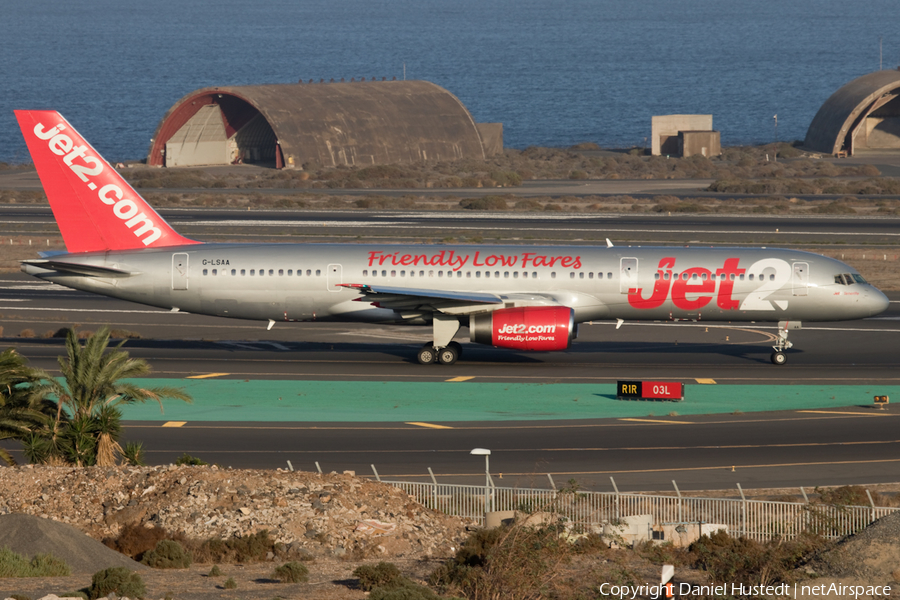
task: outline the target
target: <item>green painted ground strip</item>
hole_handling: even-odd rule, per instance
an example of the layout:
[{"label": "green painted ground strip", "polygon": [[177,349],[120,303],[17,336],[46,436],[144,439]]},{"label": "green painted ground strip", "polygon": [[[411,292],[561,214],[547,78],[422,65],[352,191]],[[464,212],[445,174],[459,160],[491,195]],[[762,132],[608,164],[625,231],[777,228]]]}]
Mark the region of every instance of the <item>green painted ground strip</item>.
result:
[{"label": "green painted ground strip", "polygon": [[618,401],[614,384],[513,384],[466,382],[461,383],[293,381],[152,379],[138,382],[147,386],[168,385],[184,387],[194,398],[193,405],[167,400],[162,415],[157,404],[126,406],[124,412],[125,420],[176,421],[393,422],[402,421],[448,422],[453,421],[543,420],[664,416],[674,411],[681,415],[829,408],[872,404],[874,395],[888,395],[900,401],[900,386],[861,385],[847,386],[809,385],[713,385],[687,384],[684,402]]}]

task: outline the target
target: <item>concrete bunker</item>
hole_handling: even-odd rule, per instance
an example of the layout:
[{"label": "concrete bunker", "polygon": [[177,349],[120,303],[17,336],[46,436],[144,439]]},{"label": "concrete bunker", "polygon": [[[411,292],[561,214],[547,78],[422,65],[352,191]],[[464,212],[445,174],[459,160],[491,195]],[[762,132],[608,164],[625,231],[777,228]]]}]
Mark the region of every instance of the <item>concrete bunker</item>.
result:
[{"label": "concrete bunker", "polygon": [[159,124],[152,140],[147,162],[151,166],[189,166],[251,163],[280,168],[310,168],[336,166],[361,166],[475,158],[479,159],[502,152],[502,123],[477,124],[463,104],[445,89],[426,81],[374,81],[367,82],[238,86],[206,88],[190,93],[171,107]]},{"label": "concrete bunker", "polygon": [[813,118],[806,135],[804,147],[810,150],[840,156],[851,155],[860,150],[871,149],[900,149],[900,70],[882,70],[859,77],[844,85],[828,98]]}]

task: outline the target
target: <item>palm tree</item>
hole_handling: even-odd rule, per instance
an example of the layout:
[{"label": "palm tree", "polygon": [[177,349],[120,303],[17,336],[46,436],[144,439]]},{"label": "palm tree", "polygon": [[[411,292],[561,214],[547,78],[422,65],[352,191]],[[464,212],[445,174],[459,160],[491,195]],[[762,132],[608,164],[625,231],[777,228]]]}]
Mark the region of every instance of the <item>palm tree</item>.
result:
[{"label": "palm tree", "polygon": [[[26,358],[11,348],[0,354],[0,439],[26,440],[33,431],[44,428],[56,411],[55,403],[45,399],[46,387],[43,383],[40,371],[28,367]],[[10,465],[16,464],[14,458],[4,449],[0,448],[0,459]]]},{"label": "palm tree", "polygon": [[49,453],[56,456],[64,455],[68,462],[75,465],[96,464],[100,466],[114,466],[123,450],[118,442],[121,436],[121,405],[151,400],[158,402],[162,412],[162,400],[169,398],[190,402],[191,398],[183,389],[168,386],[144,387],[126,380],[148,376],[152,370],[144,359],[131,358],[127,351],[121,350],[124,340],[108,352],[110,330],[104,327],[80,345],[75,328],[68,330],[66,338],[66,355],[58,357],[63,381],[47,377],[49,391],[57,397],[57,415],[48,433],[54,444]]}]

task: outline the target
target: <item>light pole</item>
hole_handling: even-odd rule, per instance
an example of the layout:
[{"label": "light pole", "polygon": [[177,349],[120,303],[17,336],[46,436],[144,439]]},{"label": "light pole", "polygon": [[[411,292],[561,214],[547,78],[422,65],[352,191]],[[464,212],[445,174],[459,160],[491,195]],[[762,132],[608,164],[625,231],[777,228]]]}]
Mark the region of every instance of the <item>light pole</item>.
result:
[{"label": "light pole", "polygon": [[474,455],[485,456],[485,473],[486,477],[485,490],[485,505],[486,520],[487,518],[487,513],[492,511],[489,505],[490,495],[489,457],[492,453],[489,449],[482,448],[474,448],[469,454]]}]

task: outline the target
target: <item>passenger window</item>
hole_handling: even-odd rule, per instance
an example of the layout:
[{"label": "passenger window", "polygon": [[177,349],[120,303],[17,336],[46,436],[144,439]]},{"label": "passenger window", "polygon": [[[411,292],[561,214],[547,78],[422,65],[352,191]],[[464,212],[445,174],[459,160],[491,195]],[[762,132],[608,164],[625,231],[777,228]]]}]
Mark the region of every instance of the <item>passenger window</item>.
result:
[{"label": "passenger window", "polygon": [[396,272],[397,274],[396,270],[391,270],[391,277],[396,277]]},{"label": "passenger window", "polygon": [[409,274],[410,276],[411,277],[415,277],[415,271],[413,270],[411,270]]},{"label": "passenger window", "polygon": [[467,271],[466,273],[466,277],[469,278],[471,278],[472,274],[471,271]]},{"label": "passenger window", "polygon": [[[598,279],[603,279],[603,273],[601,272],[600,271],[597,275]],[[666,279],[668,279],[668,274],[666,274]]]},{"label": "passenger window", "polygon": [[504,278],[509,278],[510,275],[509,272],[504,272]]},{"label": "passenger window", "polygon": [[306,274],[307,276],[311,276],[312,275],[312,271],[309,269],[307,269]]},{"label": "passenger window", "polygon": [[443,277],[443,271],[438,271],[438,277]]},{"label": "passenger window", "polygon": [[654,274],[654,278],[655,280],[659,280],[660,279],[660,275],[658,272]]},{"label": "passenger window", "polygon": [[279,276],[283,276],[284,275],[284,271],[285,270],[281,269],[280,268],[278,272]]},{"label": "passenger window", "polygon": [[234,276],[236,275],[236,269],[232,269],[231,271],[231,275]]},{"label": "passenger window", "polygon": [[[701,279],[704,281],[706,281],[708,278],[706,273],[702,273],[704,274],[701,274]],[[696,279],[696,275],[695,273],[695,277]]]},{"label": "passenger window", "polygon": [[387,275],[387,270],[382,270],[381,272],[381,276],[384,277],[388,276]]},{"label": "passenger window", "polygon": [[556,277],[556,272],[551,272],[551,279],[555,279]]},{"label": "passenger window", "polygon": [[270,269],[268,274],[270,275],[268,276],[273,276],[274,274],[274,270],[272,269]]},{"label": "passenger window", "polygon": [[749,280],[752,281],[754,280],[754,274],[750,274],[749,276]]},{"label": "passenger window", "polygon": [[608,272],[607,275],[607,279],[612,279],[612,272]]},{"label": "passenger window", "polygon": [[463,275],[462,271],[457,271],[457,278],[461,278]]},{"label": "passenger window", "polygon": [[291,276],[293,274],[293,270],[292,269],[288,269],[287,274],[289,276]]},{"label": "passenger window", "polygon": [[481,273],[482,272],[478,271],[476,273],[475,272],[476,278],[480,278],[481,277]]},{"label": "passenger window", "polygon": [[534,279],[538,278],[537,272],[532,272],[532,278]]},{"label": "passenger window", "polygon": [[489,271],[485,271],[485,278],[489,278],[491,277],[491,273]]},{"label": "passenger window", "polygon": [[208,274],[208,270],[207,269],[203,269],[202,273],[205,277]]},{"label": "passenger window", "polygon": [[772,281],[774,281],[775,277],[774,273],[769,275],[769,280]]},{"label": "passenger window", "polygon": [[499,278],[500,276],[500,272],[498,271],[493,273],[495,278]]},{"label": "passenger window", "polygon": [[435,271],[431,270],[428,273],[429,278],[434,276],[434,272]]},{"label": "passenger window", "polygon": [[401,270],[400,272],[400,276],[403,277],[407,276],[406,275],[406,271],[405,270]]},{"label": "passenger window", "polygon": [[697,273],[693,273],[691,276],[692,279],[694,280],[698,279],[698,275]]},{"label": "passenger window", "polygon": [[212,275],[215,276],[217,275],[217,269],[213,269],[212,271]]},{"label": "passenger window", "polygon": [[735,279],[735,274],[733,273],[732,272],[729,276],[731,281],[734,281]]},{"label": "passenger window", "polygon": [[574,279],[575,277],[575,272],[570,272],[570,279]]},{"label": "passenger window", "polygon": [[322,270],[318,269],[315,272],[316,277],[321,275],[321,271]]},{"label": "passenger window", "polygon": [[580,279],[584,279],[584,274],[583,272],[579,272],[579,277]]},{"label": "passenger window", "polygon": [[250,276],[254,276],[255,275],[255,271],[256,270],[252,269],[250,271]]},{"label": "passenger window", "polygon": [[425,272],[424,271],[420,271],[419,274],[420,277],[424,277],[425,276]]},{"label": "passenger window", "polygon": [[247,270],[243,269],[242,268],[240,272],[241,276],[245,276],[246,275],[246,271]]},{"label": "passenger window", "polygon": [[519,274],[519,272],[513,272],[513,278],[518,278]]}]

